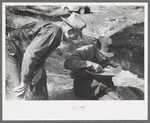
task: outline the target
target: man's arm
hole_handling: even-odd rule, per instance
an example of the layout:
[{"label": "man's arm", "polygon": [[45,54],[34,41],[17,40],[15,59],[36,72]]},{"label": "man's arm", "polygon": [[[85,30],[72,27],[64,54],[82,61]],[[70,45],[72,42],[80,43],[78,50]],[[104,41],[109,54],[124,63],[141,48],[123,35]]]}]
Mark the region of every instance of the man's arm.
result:
[{"label": "man's arm", "polygon": [[64,67],[69,70],[74,69],[86,68],[92,66],[92,61],[91,63],[90,58],[92,54],[91,53],[91,49],[87,47],[84,47],[77,49],[74,54],[73,54],[66,59],[64,63]]},{"label": "man's arm", "polygon": [[32,78],[31,78],[36,67],[39,61],[45,53],[46,53],[51,50],[54,50],[55,49],[57,45],[54,45],[53,41],[54,42],[55,40],[57,44],[58,37],[54,31],[53,33],[54,29],[53,31],[51,24],[50,27],[48,24],[47,28],[41,29],[41,30],[34,39],[31,43],[27,48],[23,58],[22,65],[21,78],[21,82],[25,83],[29,83],[30,82]]},{"label": "man's arm", "polygon": [[94,55],[94,52],[93,47],[88,46],[84,46],[80,48],[75,51],[75,53],[68,58],[66,60],[64,63],[64,67],[69,70],[78,69],[84,68],[92,72],[100,72],[102,71],[102,67],[98,64],[91,61],[91,59]]}]

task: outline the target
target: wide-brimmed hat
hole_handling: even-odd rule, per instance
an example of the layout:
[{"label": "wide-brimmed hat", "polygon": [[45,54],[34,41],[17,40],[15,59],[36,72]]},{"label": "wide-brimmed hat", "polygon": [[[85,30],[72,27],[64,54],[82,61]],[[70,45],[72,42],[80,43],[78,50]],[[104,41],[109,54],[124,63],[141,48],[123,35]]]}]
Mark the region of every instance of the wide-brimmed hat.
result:
[{"label": "wide-brimmed hat", "polygon": [[113,57],[114,55],[114,53],[112,47],[112,42],[111,38],[103,36],[100,36],[97,40],[95,45],[94,45],[97,50],[101,53],[107,57]]},{"label": "wide-brimmed hat", "polygon": [[62,17],[61,17],[64,22],[66,23],[77,32],[80,36],[82,39],[82,32],[83,28],[87,27],[86,26],[86,23],[81,17],[79,14],[73,12],[70,16],[66,19]]}]

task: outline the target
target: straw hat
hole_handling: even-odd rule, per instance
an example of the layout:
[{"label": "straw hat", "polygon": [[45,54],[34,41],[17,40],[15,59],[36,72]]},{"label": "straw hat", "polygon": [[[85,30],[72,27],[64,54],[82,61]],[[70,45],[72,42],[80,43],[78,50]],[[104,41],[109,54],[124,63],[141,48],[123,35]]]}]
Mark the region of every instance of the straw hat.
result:
[{"label": "straw hat", "polygon": [[76,13],[73,13],[66,19],[62,17],[61,17],[63,21],[76,31],[80,36],[82,39],[82,32],[83,28],[87,27],[86,26],[86,22],[82,19],[80,15]]}]

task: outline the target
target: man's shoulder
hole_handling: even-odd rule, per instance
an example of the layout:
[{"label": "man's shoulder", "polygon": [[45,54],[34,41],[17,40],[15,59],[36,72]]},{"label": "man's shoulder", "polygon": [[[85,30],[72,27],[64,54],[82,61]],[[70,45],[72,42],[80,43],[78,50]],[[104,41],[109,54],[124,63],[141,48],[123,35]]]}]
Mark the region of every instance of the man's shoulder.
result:
[{"label": "man's shoulder", "polygon": [[54,32],[59,33],[61,33],[61,29],[60,26],[53,24],[53,28]]},{"label": "man's shoulder", "polygon": [[57,25],[51,22],[45,22],[42,21],[38,22],[38,25],[44,26],[47,25],[49,26],[46,28],[50,28],[54,31],[52,32],[59,33],[60,33],[61,29],[60,26]]},{"label": "man's shoulder", "polygon": [[30,22],[26,24],[25,24],[22,26],[20,27],[23,29],[29,28],[42,27],[44,25],[48,24],[48,22],[40,21],[33,21],[31,22]]},{"label": "man's shoulder", "polygon": [[[56,33],[60,31],[60,27],[50,22],[42,21],[37,21],[36,23],[35,21],[35,26],[31,29],[33,30],[37,30],[42,27],[45,26],[46,26],[47,29],[51,29],[52,31]],[[33,23],[33,22],[32,21],[32,23]]]},{"label": "man's shoulder", "polygon": [[93,50],[93,45],[86,45],[84,46],[83,46],[79,48],[75,49],[79,51],[82,50]]},{"label": "man's shoulder", "polygon": [[86,45],[84,46],[83,46],[77,49],[76,52],[83,55],[85,59],[86,58],[90,58],[89,59],[93,57],[94,53],[94,49],[93,45]]}]

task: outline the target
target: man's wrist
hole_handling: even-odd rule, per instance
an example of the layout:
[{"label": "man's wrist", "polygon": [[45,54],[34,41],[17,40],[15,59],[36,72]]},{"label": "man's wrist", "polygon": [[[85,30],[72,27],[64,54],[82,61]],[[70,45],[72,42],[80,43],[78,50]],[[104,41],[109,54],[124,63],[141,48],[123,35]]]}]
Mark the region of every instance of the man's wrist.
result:
[{"label": "man's wrist", "polygon": [[87,65],[87,67],[91,67],[93,65],[91,61],[86,61]]}]

